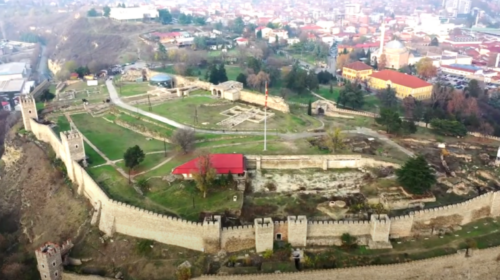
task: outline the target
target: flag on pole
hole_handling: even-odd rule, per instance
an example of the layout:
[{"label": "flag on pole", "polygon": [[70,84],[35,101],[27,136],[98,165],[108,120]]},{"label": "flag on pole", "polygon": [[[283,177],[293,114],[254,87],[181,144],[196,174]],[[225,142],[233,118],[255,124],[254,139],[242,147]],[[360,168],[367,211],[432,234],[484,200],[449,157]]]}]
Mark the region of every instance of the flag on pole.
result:
[{"label": "flag on pole", "polygon": [[264,129],[264,151],[268,150],[267,149],[267,101],[268,95],[267,80],[265,83],[265,117],[264,124],[265,128]]},{"label": "flag on pole", "polygon": [[265,108],[267,108],[268,91],[267,84],[267,80],[265,83]]}]

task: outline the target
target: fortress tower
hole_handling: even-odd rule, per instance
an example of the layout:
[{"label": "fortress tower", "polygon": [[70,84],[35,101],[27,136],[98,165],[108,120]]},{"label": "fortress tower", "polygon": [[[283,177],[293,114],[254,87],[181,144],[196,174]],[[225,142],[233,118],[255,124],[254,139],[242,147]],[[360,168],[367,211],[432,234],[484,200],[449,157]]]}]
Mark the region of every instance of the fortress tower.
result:
[{"label": "fortress tower", "polygon": [[370,218],[370,226],[371,240],[369,243],[370,248],[376,249],[393,248],[389,241],[389,237],[391,226],[391,221],[388,216],[389,215],[383,214],[378,215],[373,213]]},{"label": "fortress tower", "polygon": [[273,250],[274,240],[274,224],[272,218],[258,218],[254,220],[255,226],[255,247],[257,253],[263,252],[267,250]]},{"label": "fortress tower", "polygon": [[86,158],[85,154],[84,143],[82,135],[78,131],[74,130],[62,132],[61,131],[60,136],[66,155],[70,156],[70,159],[77,161],[83,160]]},{"label": "fortress tower", "polygon": [[63,264],[63,257],[68,254],[69,250],[74,246],[70,241],[66,241],[61,247],[54,243],[47,243],[35,251],[38,266],[37,266],[42,280],[62,280]]},{"label": "fortress tower", "polygon": [[29,95],[25,96],[21,95],[19,99],[20,101],[21,109],[23,120],[24,127],[26,131],[31,131],[30,121],[28,120],[33,119],[37,120],[38,116],[36,107],[36,103],[33,97]]},{"label": "fortress tower", "polygon": [[306,216],[288,216],[287,221],[288,219],[288,242],[293,246],[302,247],[306,247],[308,223]]}]

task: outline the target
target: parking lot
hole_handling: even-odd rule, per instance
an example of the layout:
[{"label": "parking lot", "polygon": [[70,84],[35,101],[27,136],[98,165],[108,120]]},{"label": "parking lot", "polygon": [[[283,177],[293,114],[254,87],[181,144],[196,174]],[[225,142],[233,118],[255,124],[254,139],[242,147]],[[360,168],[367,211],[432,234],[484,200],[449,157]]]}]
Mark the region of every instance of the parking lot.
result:
[{"label": "parking lot", "polygon": [[[462,90],[466,88],[468,84],[471,79],[467,77],[458,75],[450,74],[442,72],[438,72],[438,76],[436,80],[436,82],[440,82],[446,85],[447,86],[453,86],[455,89]],[[485,84],[485,88],[488,89],[493,89],[499,87],[500,85],[489,82]]]}]

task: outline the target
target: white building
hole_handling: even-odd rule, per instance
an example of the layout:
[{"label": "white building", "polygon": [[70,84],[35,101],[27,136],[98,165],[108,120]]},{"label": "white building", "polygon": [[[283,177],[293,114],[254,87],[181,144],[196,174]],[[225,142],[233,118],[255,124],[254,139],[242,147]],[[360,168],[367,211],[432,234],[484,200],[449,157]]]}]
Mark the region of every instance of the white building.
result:
[{"label": "white building", "polygon": [[134,21],[146,19],[151,19],[158,18],[159,14],[158,10],[154,7],[133,7],[129,8],[111,8],[110,14],[110,18],[121,21]]},{"label": "white building", "polygon": [[360,13],[361,9],[361,5],[356,3],[354,4],[347,4],[343,7],[345,7],[345,14],[349,16],[350,15],[356,15]]},{"label": "white building", "polygon": [[444,2],[444,6],[446,10],[456,16],[458,14],[470,14],[471,10],[471,0],[447,0]]},{"label": "white building", "polygon": [[14,62],[12,63],[0,64],[0,81],[6,81],[18,79],[24,79],[28,77],[30,73],[27,63]]}]

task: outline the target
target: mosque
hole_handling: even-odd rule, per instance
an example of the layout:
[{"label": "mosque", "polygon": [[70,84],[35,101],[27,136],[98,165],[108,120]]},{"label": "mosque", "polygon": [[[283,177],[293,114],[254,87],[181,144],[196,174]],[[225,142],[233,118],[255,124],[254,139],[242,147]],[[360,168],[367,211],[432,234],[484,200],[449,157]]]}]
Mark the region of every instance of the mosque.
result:
[{"label": "mosque", "polygon": [[381,32],[380,45],[379,49],[373,52],[371,58],[372,62],[376,60],[380,63],[380,58],[382,54],[385,54],[387,63],[386,64],[386,68],[399,69],[404,66],[408,66],[410,56],[410,52],[403,43],[397,40],[393,40],[384,44],[385,30],[385,24],[382,24],[381,28]]}]

